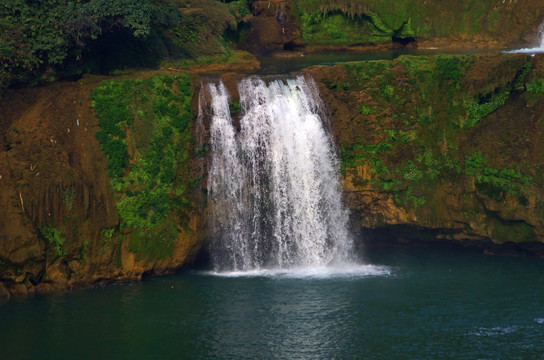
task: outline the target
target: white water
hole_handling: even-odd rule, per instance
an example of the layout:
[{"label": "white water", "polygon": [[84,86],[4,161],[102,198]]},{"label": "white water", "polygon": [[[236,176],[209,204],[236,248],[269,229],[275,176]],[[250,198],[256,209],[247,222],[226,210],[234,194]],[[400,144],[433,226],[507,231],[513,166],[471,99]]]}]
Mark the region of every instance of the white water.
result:
[{"label": "white water", "polygon": [[287,269],[256,269],[244,271],[224,271],[220,272],[216,271],[203,272],[203,274],[208,275],[224,277],[261,277],[286,279],[313,279],[318,280],[340,278],[344,279],[349,278],[375,277],[380,276],[391,276],[393,272],[390,267],[382,265],[366,265],[344,264],[346,265],[307,267],[298,267]]},{"label": "white water", "polygon": [[536,47],[532,48],[524,48],[505,52],[508,53],[524,53],[529,54],[544,53],[544,22],[540,25],[538,33],[540,37],[540,42]]},{"label": "white water", "polygon": [[229,109],[229,97],[223,83],[209,84],[212,116],[210,131],[212,158],[208,173],[208,193],[212,233],[211,256],[215,272],[231,272],[273,269],[317,268],[337,263],[348,262],[352,248],[352,242],[348,229],[348,214],[341,202],[341,193],[338,178],[338,162],[331,139],[324,127],[320,100],[314,82],[301,76],[287,81],[277,80],[267,83],[259,77],[248,77],[238,84],[242,114],[238,131],[233,123]]}]

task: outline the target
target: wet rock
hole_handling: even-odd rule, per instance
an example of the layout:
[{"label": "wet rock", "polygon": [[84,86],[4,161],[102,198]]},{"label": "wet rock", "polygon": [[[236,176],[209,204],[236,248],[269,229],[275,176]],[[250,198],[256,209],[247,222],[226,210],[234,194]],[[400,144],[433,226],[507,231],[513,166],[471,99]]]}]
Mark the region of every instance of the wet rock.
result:
[{"label": "wet rock", "polygon": [[283,50],[296,50],[304,45],[301,36],[301,31],[296,19],[292,16],[289,2],[285,0],[273,0],[269,1],[257,1],[253,2],[251,12],[253,16],[248,20],[249,28],[249,32],[244,42],[240,44],[241,47],[255,54],[266,54]]}]

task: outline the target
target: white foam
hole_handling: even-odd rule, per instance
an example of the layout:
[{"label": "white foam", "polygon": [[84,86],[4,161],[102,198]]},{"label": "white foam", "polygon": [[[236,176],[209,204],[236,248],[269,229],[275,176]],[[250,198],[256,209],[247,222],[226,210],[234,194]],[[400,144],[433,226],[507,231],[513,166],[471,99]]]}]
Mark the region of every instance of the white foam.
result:
[{"label": "white foam", "polygon": [[516,53],[521,53],[533,55],[539,53],[544,53],[544,47],[537,47],[533,48],[525,48],[508,51],[503,52],[506,53],[511,54]]},{"label": "white foam", "polygon": [[539,324],[544,324],[544,318],[539,318],[535,319],[535,321]]},{"label": "white foam", "polygon": [[264,277],[273,278],[296,279],[323,279],[346,278],[360,278],[367,277],[388,276],[392,276],[392,268],[382,265],[360,264],[343,264],[341,265],[283,269],[256,269],[245,271],[226,271],[222,272],[210,271],[202,272],[206,275],[234,278],[239,277]]},{"label": "white foam", "polygon": [[507,334],[512,333],[518,330],[520,328],[517,326],[507,326],[505,327],[482,327],[470,333],[470,335],[481,336],[499,336]]},{"label": "white foam", "polygon": [[539,45],[533,48],[525,48],[508,51],[503,52],[505,53],[522,53],[529,54],[533,55],[537,53],[544,53],[544,22],[539,26],[540,43]]}]

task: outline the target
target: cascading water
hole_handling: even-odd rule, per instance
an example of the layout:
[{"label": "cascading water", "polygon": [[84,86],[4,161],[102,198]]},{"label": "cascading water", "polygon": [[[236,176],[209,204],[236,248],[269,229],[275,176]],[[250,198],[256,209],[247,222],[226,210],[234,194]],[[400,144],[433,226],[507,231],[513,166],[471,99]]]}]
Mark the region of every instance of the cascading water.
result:
[{"label": "cascading water", "polygon": [[314,81],[300,76],[295,79],[273,81],[267,84],[262,78],[250,77],[242,80],[238,86],[242,115],[238,131],[233,123],[229,108],[229,97],[223,83],[207,85],[211,98],[212,118],[210,128],[211,150],[211,162],[208,173],[208,190],[212,236],[211,257],[215,271],[245,271],[259,269],[282,269],[319,267],[338,262],[347,262],[352,250],[352,242],[348,229],[348,214],[341,202],[341,193],[338,178],[338,162],[331,139],[324,127],[320,101]]},{"label": "cascading water", "polygon": [[529,54],[542,53],[544,52],[544,21],[539,27],[538,33],[540,38],[540,43],[536,46],[538,47],[530,48],[524,48],[505,52],[507,53],[525,53]]}]

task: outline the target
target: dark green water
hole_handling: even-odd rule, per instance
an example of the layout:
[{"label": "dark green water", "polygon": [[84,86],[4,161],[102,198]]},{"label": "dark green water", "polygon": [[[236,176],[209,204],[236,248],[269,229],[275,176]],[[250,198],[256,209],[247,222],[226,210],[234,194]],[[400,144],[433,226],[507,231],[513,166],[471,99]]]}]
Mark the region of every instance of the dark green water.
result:
[{"label": "dark green water", "polygon": [[5,359],[544,359],[544,261],[538,259],[494,257],[462,252],[388,250],[369,254],[369,261],[382,267],[361,267],[340,275],[325,271],[245,276],[216,276],[196,271],[134,283],[80,290],[74,292],[32,297],[15,298],[0,307],[0,358]]}]

